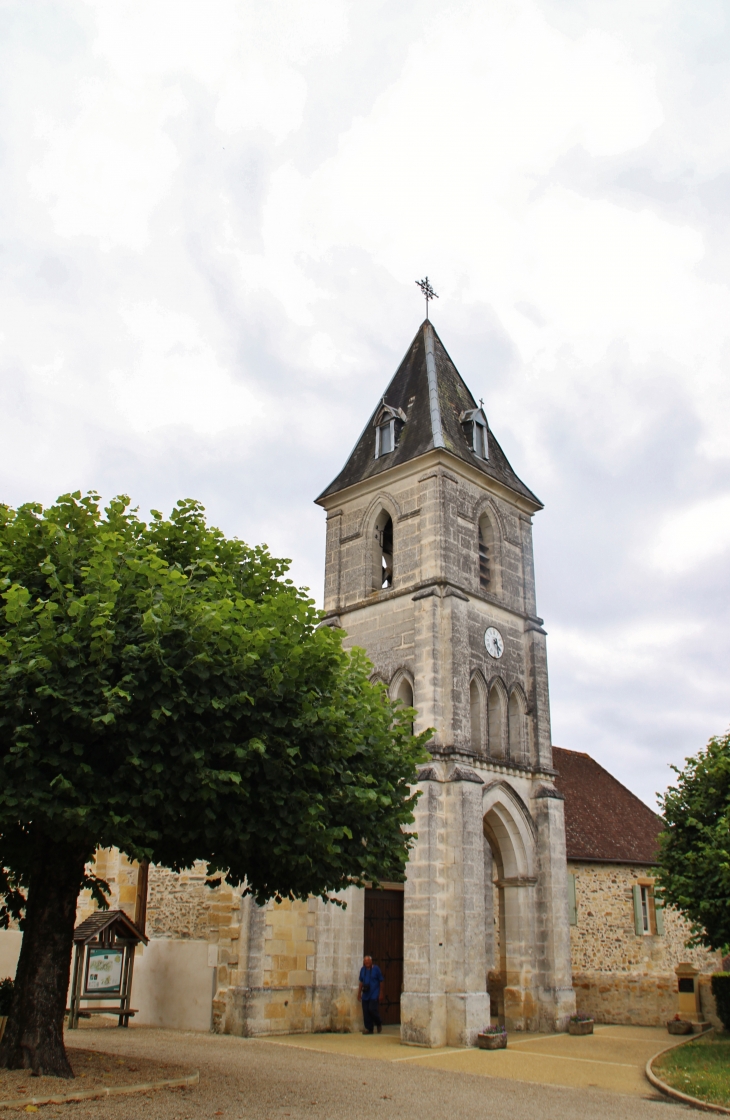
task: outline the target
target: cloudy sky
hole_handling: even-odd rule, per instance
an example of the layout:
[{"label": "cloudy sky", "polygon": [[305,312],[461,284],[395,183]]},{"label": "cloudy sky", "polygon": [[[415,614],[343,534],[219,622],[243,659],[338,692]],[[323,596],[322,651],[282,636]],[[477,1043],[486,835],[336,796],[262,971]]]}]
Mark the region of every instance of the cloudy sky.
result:
[{"label": "cloudy sky", "polygon": [[707,0],[368,0],[118,0],[0,1],[0,501],[47,500],[71,488],[129,493],[142,508],[169,508],[181,495],[200,498],[221,528],[293,558],[293,576],[321,598],[324,524],[312,500],[336,474],[424,316],[415,280],[427,273],[439,294],[434,323],[517,471],[546,504],[535,525],[539,609],[548,627],[554,742],[591,753],[650,804],[676,763],[730,723],[730,3]]}]

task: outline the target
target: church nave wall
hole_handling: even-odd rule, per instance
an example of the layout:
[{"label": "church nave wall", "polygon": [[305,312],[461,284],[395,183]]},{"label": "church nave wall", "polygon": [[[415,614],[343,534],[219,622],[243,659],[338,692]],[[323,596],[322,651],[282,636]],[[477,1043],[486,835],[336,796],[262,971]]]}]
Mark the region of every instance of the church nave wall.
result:
[{"label": "church nave wall", "polygon": [[575,877],[576,923],[570,927],[573,976],[578,1011],[594,1016],[599,1022],[661,1025],[677,1011],[677,979],[674,969],[681,962],[691,963],[704,975],[699,979],[703,1013],[719,1026],[709,985],[711,973],[722,967],[720,956],[703,948],[687,948],[691,933],[690,924],[676,911],[666,907],[663,914],[663,933],[657,933],[656,920],[652,911],[651,933],[638,935],[635,926],[633,888],[635,884],[653,884],[651,869],[641,865],[569,862],[567,871]]}]

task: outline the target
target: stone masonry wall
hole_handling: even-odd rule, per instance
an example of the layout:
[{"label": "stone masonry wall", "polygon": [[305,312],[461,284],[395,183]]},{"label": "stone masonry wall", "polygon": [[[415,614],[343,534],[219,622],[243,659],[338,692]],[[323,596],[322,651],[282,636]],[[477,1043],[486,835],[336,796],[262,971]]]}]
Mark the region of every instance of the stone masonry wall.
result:
[{"label": "stone masonry wall", "polygon": [[690,932],[689,924],[675,911],[666,908],[664,916],[664,934],[637,935],[635,931],[632,886],[639,881],[648,882],[651,878],[646,867],[614,864],[569,862],[568,869],[576,878],[577,924],[571,927],[571,947],[574,985],[578,1011],[589,1014],[601,1022],[658,1025],[675,1014],[677,1007],[677,980],[674,969],[681,962],[690,962],[703,973],[700,984],[703,1012],[712,1021],[716,1019],[710,987],[710,974],[721,967],[720,955],[701,948],[687,949]]},{"label": "stone masonry wall", "polygon": [[[96,852],[94,862],[91,869],[98,877],[107,882],[111,890],[108,900],[110,909],[121,909],[134,921],[137,884],[137,875],[138,863],[128,860],[126,856],[117,849],[101,849]],[[98,909],[89,891],[85,890],[80,893],[77,908],[77,925]]]}]

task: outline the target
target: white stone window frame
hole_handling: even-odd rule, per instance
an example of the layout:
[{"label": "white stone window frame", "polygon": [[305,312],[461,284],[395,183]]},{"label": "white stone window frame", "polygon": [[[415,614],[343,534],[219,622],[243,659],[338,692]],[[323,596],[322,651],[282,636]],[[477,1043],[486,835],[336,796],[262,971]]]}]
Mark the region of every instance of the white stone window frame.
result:
[{"label": "white stone window frame", "polygon": [[641,881],[634,884],[632,888],[635,930],[637,936],[662,936],[664,932],[663,903],[662,899],[657,900],[654,887],[651,882]]},{"label": "white stone window frame", "polygon": [[[377,459],[383,455],[392,453],[395,449],[395,418],[389,420],[376,426],[375,439],[375,458]],[[387,429],[390,445],[387,449],[383,449],[383,431]]]}]

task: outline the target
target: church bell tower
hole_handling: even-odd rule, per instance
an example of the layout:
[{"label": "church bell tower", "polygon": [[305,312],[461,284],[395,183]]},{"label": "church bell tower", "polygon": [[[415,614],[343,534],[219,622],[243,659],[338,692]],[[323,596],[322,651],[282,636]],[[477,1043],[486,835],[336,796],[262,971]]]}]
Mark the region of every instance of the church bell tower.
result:
[{"label": "church bell tower", "polygon": [[477,404],[448,355],[431,322],[424,321],[340,474],[316,501],[328,512],[325,593],[326,621],[347,631],[346,645],[363,646],[390,695],[417,709],[416,731],[432,727],[431,761],[420,770],[416,829],[419,839],[408,863],[404,902],[404,978],[400,1009],[402,1041],[434,1046],[474,1044],[476,1033],[496,1015],[510,1029],[560,1029],[576,1006],[572,989],[563,805],[553,779],[545,631],[536,611],[531,522],[543,505],[512,469],[489,426],[484,408]]}]

